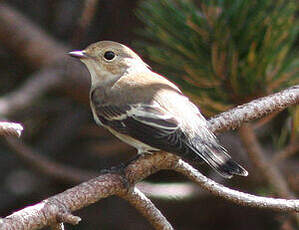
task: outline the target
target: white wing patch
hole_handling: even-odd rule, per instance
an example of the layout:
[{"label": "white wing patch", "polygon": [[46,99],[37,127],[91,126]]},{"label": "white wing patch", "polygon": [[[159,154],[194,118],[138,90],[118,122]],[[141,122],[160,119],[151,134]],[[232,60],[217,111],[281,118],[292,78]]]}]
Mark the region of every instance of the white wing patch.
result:
[{"label": "white wing patch", "polygon": [[[150,126],[153,127],[161,129],[165,129],[169,131],[175,131],[179,126],[177,121],[173,115],[163,109],[157,104],[150,104],[152,105],[144,104],[133,104],[135,105],[130,105],[128,110],[121,111],[123,112],[121,113],[116,113],[111,112],[108,116],[108,113],[105,118],[110,121],[120,121],[125,120],[130,117],[140,122]],[[175,123],[170,123],[167,121],[175,121]]]}]

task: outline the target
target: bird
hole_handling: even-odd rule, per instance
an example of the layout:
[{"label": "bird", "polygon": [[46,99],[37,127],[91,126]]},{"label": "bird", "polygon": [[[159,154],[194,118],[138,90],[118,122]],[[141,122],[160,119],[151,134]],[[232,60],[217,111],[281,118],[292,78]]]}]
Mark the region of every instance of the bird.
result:
[{"label": "bird", "polygon": [[204,162],[225,178],[230,178],[234,175],[247,176],[248,172],[231,158],[227,151],[208,127],[208,122],[201,113],[198,107],[189,100],[176,85],[161,75],[155,72],[130,48],[122,44],[111,41],[99,41],[88,46],[83,50],[78,50],[67,53],[72,57],[77,58],[86,65],[91,77],[90,98],[90,104],[95,123],[107,129],[118,138],[124,142],[136,148],[138,154],[151,153],[162,151],[172,153],[187,161],[193,161]]}]

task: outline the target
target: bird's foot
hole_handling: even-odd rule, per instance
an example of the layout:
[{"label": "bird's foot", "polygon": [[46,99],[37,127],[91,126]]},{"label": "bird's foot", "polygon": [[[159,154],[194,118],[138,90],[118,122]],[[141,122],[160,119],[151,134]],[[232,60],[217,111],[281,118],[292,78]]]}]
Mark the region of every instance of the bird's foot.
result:
[{"label": "bird's foot", "polygon": [[117,174],[124,175],[124,170],[126,166],[124,163],[119,164],[121,165],[110,167],[112,168],[106,169],[102,169],[100,170],[100,174],[106,174],[110,173],[113,174]]},{"label": "bird's foot", "polygon": [[115,166],[114,166],[108,169],[104,169],[100,170],[100,174],[117,174],[121,176],[124,187],[128,190],[130,188],[130,184],[127,178],[125,173],[125,169],[127,165],[123,163],[119,164],[121,165]]}]

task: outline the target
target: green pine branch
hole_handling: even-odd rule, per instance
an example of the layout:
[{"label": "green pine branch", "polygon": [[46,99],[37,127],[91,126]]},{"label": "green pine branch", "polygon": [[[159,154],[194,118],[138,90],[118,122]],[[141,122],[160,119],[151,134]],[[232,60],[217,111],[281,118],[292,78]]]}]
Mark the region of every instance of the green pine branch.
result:
[{"label": "green pine branch", "polygon": [[184,0],[148,0],[142,1],[137,11],[137,16],[145,25],[145,29],[139,31],[146,41],[136,43],[151,61],[158,64],[164,74],[177,83],[210,114],[223,111],[235,105],[240,104],[290,85],[298,84],[298,67],[299,59],[294,46],[298,33],[298,21],[295,17],[296,9],[296,1],[288,0],[219,0],[215,1],[205,0],[199,2]]}]

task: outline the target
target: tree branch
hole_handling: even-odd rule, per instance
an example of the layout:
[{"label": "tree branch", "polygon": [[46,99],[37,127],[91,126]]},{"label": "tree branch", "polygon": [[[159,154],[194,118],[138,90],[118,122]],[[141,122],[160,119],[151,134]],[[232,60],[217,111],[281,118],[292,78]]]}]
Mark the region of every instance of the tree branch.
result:
[{"label": "tree branch", "polygon": [[282,150],[275,154],[274,155],[272,159],[272,163],[275,164],[276,164],[280,161],[289,157],[299,152],[299,143],[297,142],[293,142],[295,143],[291,143]]},{"label": "tree branch", "polygon": [[7,116],[11,114],[16,111],[20,110],[26,107],[31,104],[33,100],[35,100],[48,91],[48,90],[61,83],[62,78],[61,75],[64,74],[64,71],[57,68],[45,68],[39,71],[34,74],[18,89],[12,92],[7,94],[3,97],[0,98],[0,116]]},{"label": "tree branch", "polygon": [[299,84],[279,92],[265,97],[259,98],[248,103],[239,106],[226,112],[224,112],[214,117],[209,120],[210,125],[210,129],[214,132],[218,132],[236,128],[240,127],[242,123],[257,119],[267,115],[271,113],[281,111],[289,106],[299,104]]},{"label": "tree branch", "polygon": [[78,19],[77,26],[72,39],[72,44],[74,45],[78,45],[79,41],[81,41],[85,34],[87,28],[94,17],[99,1],[97,0],[85,0],[84,3],[83,9],[80,18]]},{"label": "tree branch", "polygon": [[[74,216],[70,213],[106,197],[112,195],[127,196],[129,201],[132,198],[141,200],[136,208],[140,210],[155,224],[154,220],[159,219],[161,223],[167,224],[168,222],[158,215],[152,204],[145,201],[137,190],[128,196],[127,183],[132,186],[139,181],[151,174],[162,169],[172,169],[184,174],[207,190],[214,194],[242,205],[246,205],[255,207],[268,208],[283,211],[299,211],[299,200],[293,200],[277,199],[255,196],[233,190],[225,187],[205,177],[189,165],[172,154],[164,153],[156,153],[156,154],[144,156],[128,165],[124,170],[124,175],[116,174],[105,174],[70,189],[62,193],[45,200],[34,206],[28,207],[13,214],[0,221],[0,226],[2,230],[11,229],[39,229],[45,226],[54,225],[62,221],[76,224],[80,219]],[[28,62],[33,66],[38,67],[56,63],[67,48],[59,44],[48,36],[31,22],[6,4],[1,3],[0,12],[0,40],[4,42],[6,46],[16,51],[17,55],[25,57]],[[210,128],[216,132],[238,127],[244,122],[259,118],[275,111],[280,111],[291,105],[298,104],[299,96],[299,85],[287,89],[279,93],[258,99],[219,115],[210,120]],[[67,79],[78,79],[82,82],[81,74],[77,70],[76,66],[72,67]],[[77,92],[73,89],[68,92],[75,97]],[[34,98],[29,96],[27,103]],[[15,103],[20,107],[23,103]],[[42,49],[36,49],[36,47],[42,47]],[[44,91],[42,86],[40,92]],[[158,225],[154,225],[158,229]]]},{"label": "tree branch", "polygon": [[128,183],[132,186],[149,175],[163,169],[172,169],[184,174],[207,190],[218,196],[242,205],[284,211],[294,211],[299,212],[299,200],[294,200],[278,199],[255,196],[230,189],[223,186],[204,176],[191,166],[174,155],[169,153],[160,152],[150,155],[145,155],[140,157],[135,161],[131,162],[124,170],[124,175],[108,173],[100,176],[94,179],[90,180],[43,201],[35,205],[16,212],[2,220],[1,230],[16,229],[39,229],[45,226],[51,225],[57,222],[57,218],[61,212],[72,212],[87,206],[102,199],[112,195],[118,195],[123,197],[127,190]]},{"label": "tree branch", "polygon": [[[8,137],[6,139],[8,146],[10,146],[17,156],[26,164],[35,171],[48,177],[52,179],[61,181],[65,183],[76,184],[81,183],[95,177],[100,173],[88,171],[82,170],[57,163],[53,161],[46,157],[42,154],[37,153],[33,148],[25,144],[20,140],[14,138]],[[199,187],[192,183],[180,182],[182,183],[160,183],[140,182],[135,186],[140,190],[147,196],[152,197],[158,199],[172,199],[175,197],[176,200],[180,199],[189,199],[189,198],[207,195],[207,193],[199,188]],[[213,171],[209,176],[209,178],[215,178],[215,174]]]},{"label": "tree branch", "polygon": [[5,3],[1,2],[0,5],[0,39],[4,46],[14,50],[14,53],[21,57],[33,66],[38,67],[44,66],[53,62],[62,56],[61,50],[66,50],[66,48],[50,37],[42,30],[31,21],[16,10],[12,7]]},{"label": "tree branch", "polygon": [[63,181],[68,183],[75,184],[85,181],[97,176],[98,174],[94,172],[90,172],[84,171],[70,167],[66,166],[62,166],[61,164],[51,161],[46,157],[42,155],[37,153],[31,148],[20,141],[15,139],[16,138],[7,137],[6,140],[8,144],[15,152],[18,157],[28,165],[32,168],[40,173],[50,176],[55,179]]},{"label": "tree branch", "polygon": [[[38,204],[16,212],[2,220],[1,229],[5,230],[10,229],[39,229],[44,226],[52,225],[58,222],[63,213],[69,213],[82,208],[102,199],[112,195],[118,195],[121,197],[129,197],[138,196],[138,192],[128,195],[128,185],[132,187],[137,183],[151,174],[163,169],[171,169],[182,173],[205,189],[216,195],[241,205],[284,211],[292,211],[299,212],[299,200],[293,200],[279,199],[256,196],[233,190],[223,186],[204,176],[191,166],[173,154],[160,152],[154,154],[142,156],[125,167],[123,174],[118,174],[108,173],[69,189],[64,192],[45,200]],[[277,94],[259,99],[258,104],[264,107],[258,109],[258,113],[257,117],[267,114],[267,112],[262,112],[269,109],[268,104],[272,104],[271,109],[276,109],[280,111],[284,106],[298,102],[299,93],[296,87],[292,87]],[[150,210],[155,207],[143,200],[138,207],[145,216],[150,212],[151,217],[147,216],[154,225],[153,220],[159,219],[161,223],[169,223],[160,216],[158,218],[156,211],[151,212],[146,210]],[[248,103],[240,107],[244,110],[240,113],[245,117],[240,116],[239,120],[244,121],[248,114],[243,111],[251,111],[252,107],[252,103]],[[221,124],[227,128],[232,126],[225,126],[230,123],[222,123],[214,122],[212,118],[211,128],[215,131],[223,130]],[[218,115],[216,120],[223,120],[222,114],[225,118],[229,114],[234,114],[236,109]],[[277,100],[277,95],[283,95],[281,100]],[[291,94],[291,99],[284,94]],[[277,102],[280,106],[273,105]],[[142,210],[142,206],[148,207]],[[156,228],[159,229],[157,223]],[[139,201],[141,198],[141,194],[140,194]],[[131,198],[126,199],[131,200]]]},{"label": "tree branch", "polygon": [[253,195],[230,189],[215,182],[207,178],[200,173],[185,162],[180,160],[176,166],[175,170],[183,174],[196,183],[213,194],[221,197],[228,200],[241,205],[260,208],[270,209],[280,211],[294,211],[299,212],[299,200],[294,199],[292,200],[271,198],[258,196]]},{"label": "tree branch", "polygon": [[[14,54],[26,60],[28,64],[40,70],[27,80],[24,86],[0,100],[0,114],[5,115],[24,107],[44,93],[49,89],[62,83],[66,93],[75,99],[81,102],[87,102],[88,97],[83,99],[82,92],[86,92],[88,96],[88,74],[84,68],[68,58],[65,54],[70,48],[59,43],[22,14],[8,4],[0,2],[0,40],[3,44],[14,52]],[[8,104],[11,99],[12,104]],[[24,102],[23,106],[20,102]]]},{"label": "tree branch", "polygon": [[0,121],[0,135],[11,136],[15,136],[20,137],[23,130],[23,126],[22,125],[18,123],[10,122]]},{"label": "tree branch", "polygon": [[121,197],[128,201],[139,211],[143,214],[146,218],[155,228],[155,229],[168,230],[173,230],[173,228],[169,222],[167,220],[155,206],[140,190],[135,187],[132,188],[134,189],[131,189]]},{"label": "tree branch", "polygon": [[[277,168],[275,164],[271,164],[271,160],[267,159],[261,146],[254,132],[253,128],[251,124],[243,124],[239,130],[240,136],[245,146],[252,161],[256,167],[261,173],[268,182],[275,190],[275,191],[279,196],[287,198],[294,198],[295,194],[291,191],[284,177]],[[299,217],[296,213],[294,216],[298,224],[299,222]]]}]

